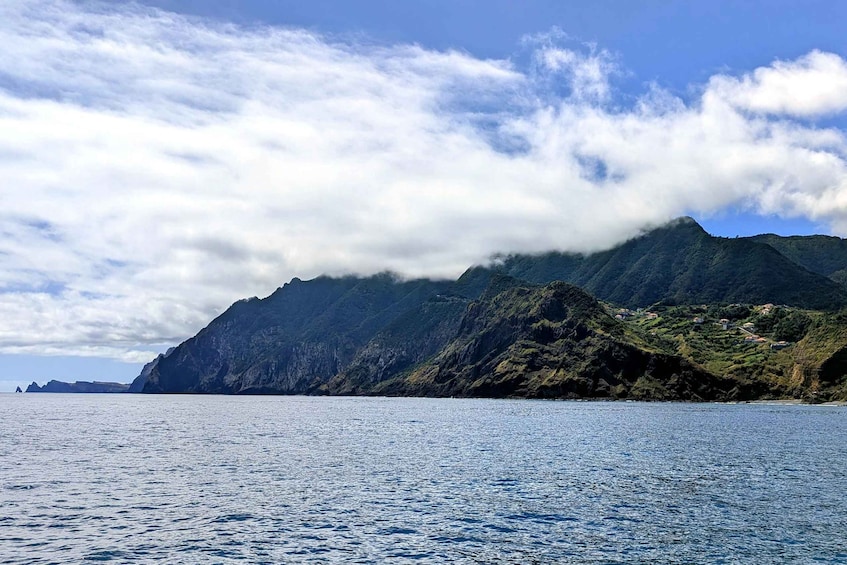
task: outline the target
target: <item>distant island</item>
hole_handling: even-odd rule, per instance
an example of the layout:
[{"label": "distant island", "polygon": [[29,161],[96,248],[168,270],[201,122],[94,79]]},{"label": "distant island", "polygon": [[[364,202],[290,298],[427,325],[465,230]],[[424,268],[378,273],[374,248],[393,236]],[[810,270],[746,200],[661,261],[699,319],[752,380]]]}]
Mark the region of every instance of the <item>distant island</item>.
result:
[{"label": "distant island", "polygon": [[[815,402],[847,399],[847,241],[827,236],[782,237],[770,234],[747,238],[711,237],[692,218],[679,218],[607,251],[587,255],[560,253],[502,256],[488,266],[472,266],[457,281],[405,280],[388,273],[367,277],[320,277],[306,282],[296,278],[265,298],[239,300],[196,335],[147,364],[133,383],[113,392],[229,394],[277,394],[636,399],[643,400],[742,401],[762,399],[798,399]],[[83,383],[65,384],[52,381],[37,391],[67,387],[89,393]]]},{"label": "distant island", "polygon": [[80,381],[69,383],[53,380],[43,386],[39,386],[36,382],[31,383],[26,389],[26,393],[121,393],[128,392],[130,385],[125,383],[107,382],[100,382],[96,381],[92,382]]}]

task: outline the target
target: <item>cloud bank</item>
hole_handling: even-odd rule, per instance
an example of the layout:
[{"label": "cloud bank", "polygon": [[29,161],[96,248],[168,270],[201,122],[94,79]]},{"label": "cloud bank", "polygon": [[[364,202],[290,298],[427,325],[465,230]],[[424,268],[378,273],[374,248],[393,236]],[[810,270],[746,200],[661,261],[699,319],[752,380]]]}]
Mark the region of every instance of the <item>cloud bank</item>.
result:
[{"label": "cloud bank", "polygon": [[835,54],[815,52],[736,75],[715,75],[688,101],[652,86],[633,105],[616,105],[611,79],[621,70],[609,52],[555,41],[555,33],[526,39],[536,51],[527,69],[510,60],[484,60],[459,51],[435,52],[416,45],[382,45],[284,28],[247,28],[213,23],[131,5],[82,4],[52,0],[8,0],[0,8],[0,353],[94,355],[139,362],[151,358],[149,350],[186,339],[238,297],[267,294],[292,277],[394,270],[408,276],[452,277],[496,253],[601,250],[680,214],[715,212],[730,206],[828,223],[836,233],[847,234],[847,142],[841,129],[821,127],[818,120],[847,110],[847,62]]}]

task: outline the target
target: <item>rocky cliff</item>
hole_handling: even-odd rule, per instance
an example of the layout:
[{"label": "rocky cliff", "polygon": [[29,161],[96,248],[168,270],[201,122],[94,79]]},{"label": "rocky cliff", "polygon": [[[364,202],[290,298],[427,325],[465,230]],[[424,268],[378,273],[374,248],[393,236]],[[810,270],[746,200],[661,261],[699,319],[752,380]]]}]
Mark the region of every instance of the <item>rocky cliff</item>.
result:
[{"label": "rocky cliff", "polygon": [[265,299],[250,299],[236,303],[195,336],[158,361],[150,370],[143,388],[143,392],[178,392],[256,394],[287,394],[315,392],[325,382],[349,366],[360,351],[374,335],[402,315],[449,287],[450,283],[425,280],[402,281],[390,275],[383,274],[367,278],[346,277],[338,279],[323,277],[309,281],[293,280]]}]

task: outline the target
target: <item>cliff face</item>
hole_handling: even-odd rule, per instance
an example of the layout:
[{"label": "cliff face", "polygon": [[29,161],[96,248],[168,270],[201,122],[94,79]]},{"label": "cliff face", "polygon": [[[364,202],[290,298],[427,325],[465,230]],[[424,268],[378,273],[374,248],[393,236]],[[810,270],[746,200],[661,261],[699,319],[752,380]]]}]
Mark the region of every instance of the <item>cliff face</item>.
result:
[{"label": "cliff face", "polygon": [[451,284],[427,280],[399,281],[388,274],[362,279],[350,277],[338,279],[324,277],[305,282],[295,279],[264,300],[252,299],[236,303],[199,333],[159,360],[151,370],[143,387],[143,392],[176,392],[253,394],[274,393],[283,394],[310,393],[348,366],[362,347],[377,333],[401,315],[415,308]]},{"label": "cliff face", "polygon": [[358,352],[349,366],[319,388],[321,393],[347,395],[376,393],[383,384],[430,358],[444,348],[456,335],[462,322],[463,316],[471,301],[465,297],[453,294],[435,296],[413,310],[401,316],[380,332]]},{"label": "cliff face", "polygon": [[[362,279],[319,280],[286,286],[267,302],[253,300],[237,304],[194,338],[154,363],[144,386],[144,392],[364,394],[443,396],[504,396],[546,398],[590,397],[710,400],[739,397],[732,382],[714,376],[686,360],[661,349],[611,317],[595,299],[575,286],[558,282],[540,288],[509,277],[495,276],[478,301],[458,294],[450,285],[433,287],[420,282]],[[371,313],[366,329],[361,312]]]},{"label": "cliff face", "polygon": [[171,347],[163,354],[158,355],[154,360],[144,365],[138,377],[136,377],[130,385],[128,392],[133,393],[139,393],[143,392],[145,386],[154,369],[158,364],[160,360],[173,352],[175,348]]}]

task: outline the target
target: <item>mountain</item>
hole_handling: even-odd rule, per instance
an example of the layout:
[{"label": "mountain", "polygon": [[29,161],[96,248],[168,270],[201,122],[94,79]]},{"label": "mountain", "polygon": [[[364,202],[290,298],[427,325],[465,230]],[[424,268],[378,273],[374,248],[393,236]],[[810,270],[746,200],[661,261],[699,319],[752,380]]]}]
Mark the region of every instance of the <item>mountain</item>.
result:
[{"label": "mountain", "polygon": [[339,278],[320,277],[310,281],[294,279],[265,299],[254,298],[237,302],[196,335],[156,362],[147,375],[142,392],[185,392],[258,394],[267,393],[310,393],[351,363],[358,352],[374,335],[400,316],[450,287],[451,282],[424,280],[401,281],[391,275],[382,274],[366,278],[347,277]]},{"label": "mountain", "polygon": [[129,386],[128,392],[133,393],[142,393],[150,375],[161,360],[172,353],[176,348],[171,346],[164,354],[160,354],[152,361],[144,365],[140,373]]},{"label": "mountain", "polygon": [[[541,287],[496,274],[477,301],[457,293],[449,283],[401,282],[384,276],[366,279],[318,279],[286,285],[267,299],[237,303],[192,339],[156,361],[143,388],[145,392],[324,394],[363,394],[561,398],[590,397],[705,400],[738,398],[744,395],[733,380],[717,377],[682,357],[660,347],[612,317],[598,301],[577,287],[558,281]],[[366,325],[351,312],[377,313]]]},{"label": "mountain", "polygon": [[827,277],[843,285],[847,285],[847,240],[838,237],[818,235],[806,236],[780,236],[773,234],[764,234],[747,238],[752,241],[769,245],[792,261],[813,272]]},{"label": "mountain", "polygon": [[[740,394],[733,381],[710,374],[683,358],[663,351],[610,316],[598,301],[577,287],[558,281],[540,288],[508,277],[496,277],[480,299],[470,303],[459,320],[455,335],[433,356],[424,362],[393,377],[384,373],[371,376],[371,388],[356,391],[380,394],[430,396],[563,398],[620,398],[713,400],[735,398]],[[355,366],[331,381],[326,388],[332,393],[347,392],[343,384],[351,378],[363,382]],[[371,352],[369,367],[381,367],[380,357]],[[389,359],[393,357],[393,349],[384,349]]]},{"label": "mountain", "polygon": [[437,295],[400,316],[375,335],[356,355],[348,366],[319,388],[320,393],[343,395],[372,394],[383,383],[392,379],[436,354],[454,338],[460,327],[464,314],[471,302],[468,298],[451,292]]},{"label": "mountain", "polygon": [[[836,273],[841,260],[795,246],[806,267],[794,261],[768,242],[747,238],[728,239],[712,237],[688,217],[645,233],[610,250],[589,255],[554,253],[501,257],[490,267],[472,267],[456,281],[402,280],[388,273],[369,277],[294,279],[266,298],[238,301],[196,335],[146,366],[130,390],[156,393],[289,394],[361,394],[559,398],[585,397],[700,400],[803,397],[817,400],[847,398],[847,318],[837,311],[847,303],[846,290],[821,271]],[[724,318],[759,326],[766,335],[751,342],[739,328],[728,332]],[[619,306],[650,306],[656,311],[639,310],[637,323],[613,319]],[[759,304],[789,305],[765,311]]]},{"label": "mountain", "polygon": [[[507,256],[489,269],[477,267],[466,272],[462,277],[481,281],[487,271],[494,271],[535,283],[543,284],[557,279],[577,285],[600,299],[630,307],[644,307],[659,302],[678,304],[717,303],[768,303],[787,304],[814,309],[831,309],[847,305],[847,290],[822,274],[812,271],[791,260],[772,246],[749,238],[720,238],[711,236],[691,218],[682,218],[624,243],[610,250],[589,255],[558,253]],[[480,283],[465,282],[469,286],[479,289]]]},{"label": "mountain", "polygon": [[27,388],[25,392],[30,393],[36,392],[43,393],[123,393],[129,391],[129,385],[124,383],[108,382],[97,382],[77,381],[73,383],[69,383],[53,380],[41,387],[35,382],[31,383]]}]

